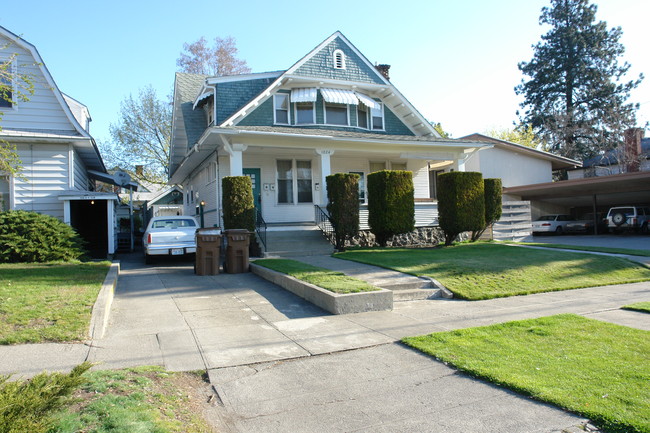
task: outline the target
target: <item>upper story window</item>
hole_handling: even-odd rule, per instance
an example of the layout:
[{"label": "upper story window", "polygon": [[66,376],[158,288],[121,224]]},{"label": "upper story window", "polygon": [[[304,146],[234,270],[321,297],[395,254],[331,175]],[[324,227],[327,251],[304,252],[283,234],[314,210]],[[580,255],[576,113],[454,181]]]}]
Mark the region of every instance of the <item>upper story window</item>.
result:
[{"label": "upper story window", "polygon": [[383,104],[380,104],[380,108],[371,108],[371,117],[372,121],[371,124],[373,130],[384,130],[384,108]]},{"label": "upper story window", "polygon": [[325,102],[325,123],[332,125],[342,125],[346,126],[349,125],[349,117],[348,108],[349,106],[345,104],[341,104]]},{"label": "upper story window", "polygon": [[315,124],[315,117],[314,102],[296,102],[295,105],[295,114],[296,124]]},{"label": "upper story window", "polygon": [[274,124],[290,124],[289,114],[290,110],[289,109],[290,104],[289,101],[289,94],[283,93],[278,93],[274,95]]},{"label": "upper story window", "polygon": [[333,60],[334,68],[337,69],[346,69],[345,56],[345,55],[342,50],[338,49],[333,52]]},{"label": "upper story window", "polygon": [[14,78],[16,75],[16,63],[6,59],[0,59],[0,84],[3,84],[0,87],[0,108],[9,108],[13,107],[13,100],[15,93],[15,88]]},{"label": "upper story window", "polygon": [[357,107],[357,126],[361,128],[368,129],[368,109],[365,105],[361,104],[360,103]]}]

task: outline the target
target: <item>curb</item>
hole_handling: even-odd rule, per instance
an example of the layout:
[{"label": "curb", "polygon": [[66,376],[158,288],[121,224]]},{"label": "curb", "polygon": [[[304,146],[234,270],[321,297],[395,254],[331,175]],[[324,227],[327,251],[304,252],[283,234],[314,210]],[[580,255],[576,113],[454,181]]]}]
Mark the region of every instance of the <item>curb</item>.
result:
[{"label": "curb", "polygon": [[110,314],[110,311],[120,271],[120,262],[117,260],[112,262],[94,305],[93,306],[90,324],[89,333],[91,340],[101,339],[105,334]]},{"label": "curb", "polygon": [[286,274],[282,273],[251,263],[250,268],[251,272],[273,283],[278,285],[313,304],[333,314],[346,314],[373,311],[393,310],[393,292],[389,290],[380,288],[376,291],[356,293],[342,294],[334,293],[314,285],[297,279]]}]

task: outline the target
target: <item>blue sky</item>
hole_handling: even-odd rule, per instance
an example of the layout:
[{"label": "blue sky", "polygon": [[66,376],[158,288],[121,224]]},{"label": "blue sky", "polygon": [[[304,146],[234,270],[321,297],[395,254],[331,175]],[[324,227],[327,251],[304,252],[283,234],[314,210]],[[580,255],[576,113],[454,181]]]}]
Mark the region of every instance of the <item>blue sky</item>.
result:
[{"label": "blue sky", "polygon": [[[37,0],[29,2],[4,2],[0,24],[35,45],[60,89],[88,106],[92,115],[91,134],[100,141],[109,140],[109,124],[117,122],[120,103],[126,96],[151,83],[162,98],[171,93],[176,63],[184,42],[192,42],[203,36],[207,38],[232,36],[236,39],[240,57],[256,72],[285,70],[335,31],[340,30],[372,62],[391,64],[392,81],[426,118],[438,122],[455,137],[494,128],[510,127],[515,120],[520,99],[512,90],[522,79],[516,63],[532,59],[532,47],[546,30],[538,25],[540,10],[549,0],[481,0],[365,1],[333,0],[317,3],[277,0],[273,2],[255,0],[236,2],[193,0],[182,2],[166,0],[64,1]],[[626,60],[632,64],[630,79],[642,72],[650,76],[650,57],[647,50],[650,35],[644,23],[650,15],[650,2],[646,0],[598,0],[598,19],[607,21],[609,27],[622,26]],[[638,116],[640,126],[650,120],[650,81],[649,77],[632,95],[632,101],[642,103]]]}]

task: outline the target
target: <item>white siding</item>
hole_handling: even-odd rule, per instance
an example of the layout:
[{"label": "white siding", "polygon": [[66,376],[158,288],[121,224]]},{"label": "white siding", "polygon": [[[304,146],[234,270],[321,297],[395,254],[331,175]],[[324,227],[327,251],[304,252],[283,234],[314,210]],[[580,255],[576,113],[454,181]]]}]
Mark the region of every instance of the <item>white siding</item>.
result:
[{"label": "white siding", "polygon": [[25,145],[17,145],[18,154],[24,164],[22,173],[27,179],[14,178],[14,191],[15,209],[31,211],[48,214],[63,220],[63,202],[58,199],[59,192],[68,190],[69,169],[68,146],[64,145],[41,144]]},{"label": "white siding", "polygon": [[9,41],[0,36],[0,59],[7,60],[13,53],[17,54],[16,62],[19,74],[29,74],[34,79],[34,94],[29,96],[29,101],[23,102],[19,101],[15,108],[4,109],[2,123],[4,129],[34,129],[57,130],[74,130],[73,126],[67,117],[55,95],[43,75],[39,66],[35,65],[35,61],[30,52],[13,44],[5,47]]},{"label": "white siding", "polygon": [[73,157],[74,165],[73,163],[74,188],[72,189],[79,190],[88,190],[88,186],[89,182],[88,179],[87,170],[81,158],[76,151],[73,153]]},{"label": "white siding", "polygon": [[429,198],[429,174],[427,161],[423,160],[408,160],[407,169],[408,170],[413,172],[414,192],[414,198]]},{"label": "white siding", "polygon": [[[217,197],[216,163],[212,162],[213,158],[208,158],[210,159],[199,166],[183,186],[184,190],[184,206],[183,211],[185,215],[190,215],[199,217],[196,208],[202,200],[205,202],[204,211],[204,223],[206,227],[211,227],[219,224],[219,215],[221,211]],[[191,191],[193,198],[187,195]]]},{"label": "white siding", "polygon": [[551,162],[531,157],[518,153],[497,148],[493,148],[480,151],[466,162],[466,171],[478,171],[482,173],[484,178],[501,178],[504,187],[512,187],[522,185],[551,182],[552,180],[552,171]]}]

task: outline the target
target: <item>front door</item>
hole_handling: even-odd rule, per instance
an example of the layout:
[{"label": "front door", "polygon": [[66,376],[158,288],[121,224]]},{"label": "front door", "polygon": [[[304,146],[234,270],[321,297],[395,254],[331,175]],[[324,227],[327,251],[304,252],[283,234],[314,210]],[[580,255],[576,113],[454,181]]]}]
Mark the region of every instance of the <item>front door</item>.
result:
[{"label": "front door", "polygon": [[243,168],[243,175],[250,177],[252,182],[252,188],[255,206],[256,210],[261,212],[261,201],[260,168]]}]

